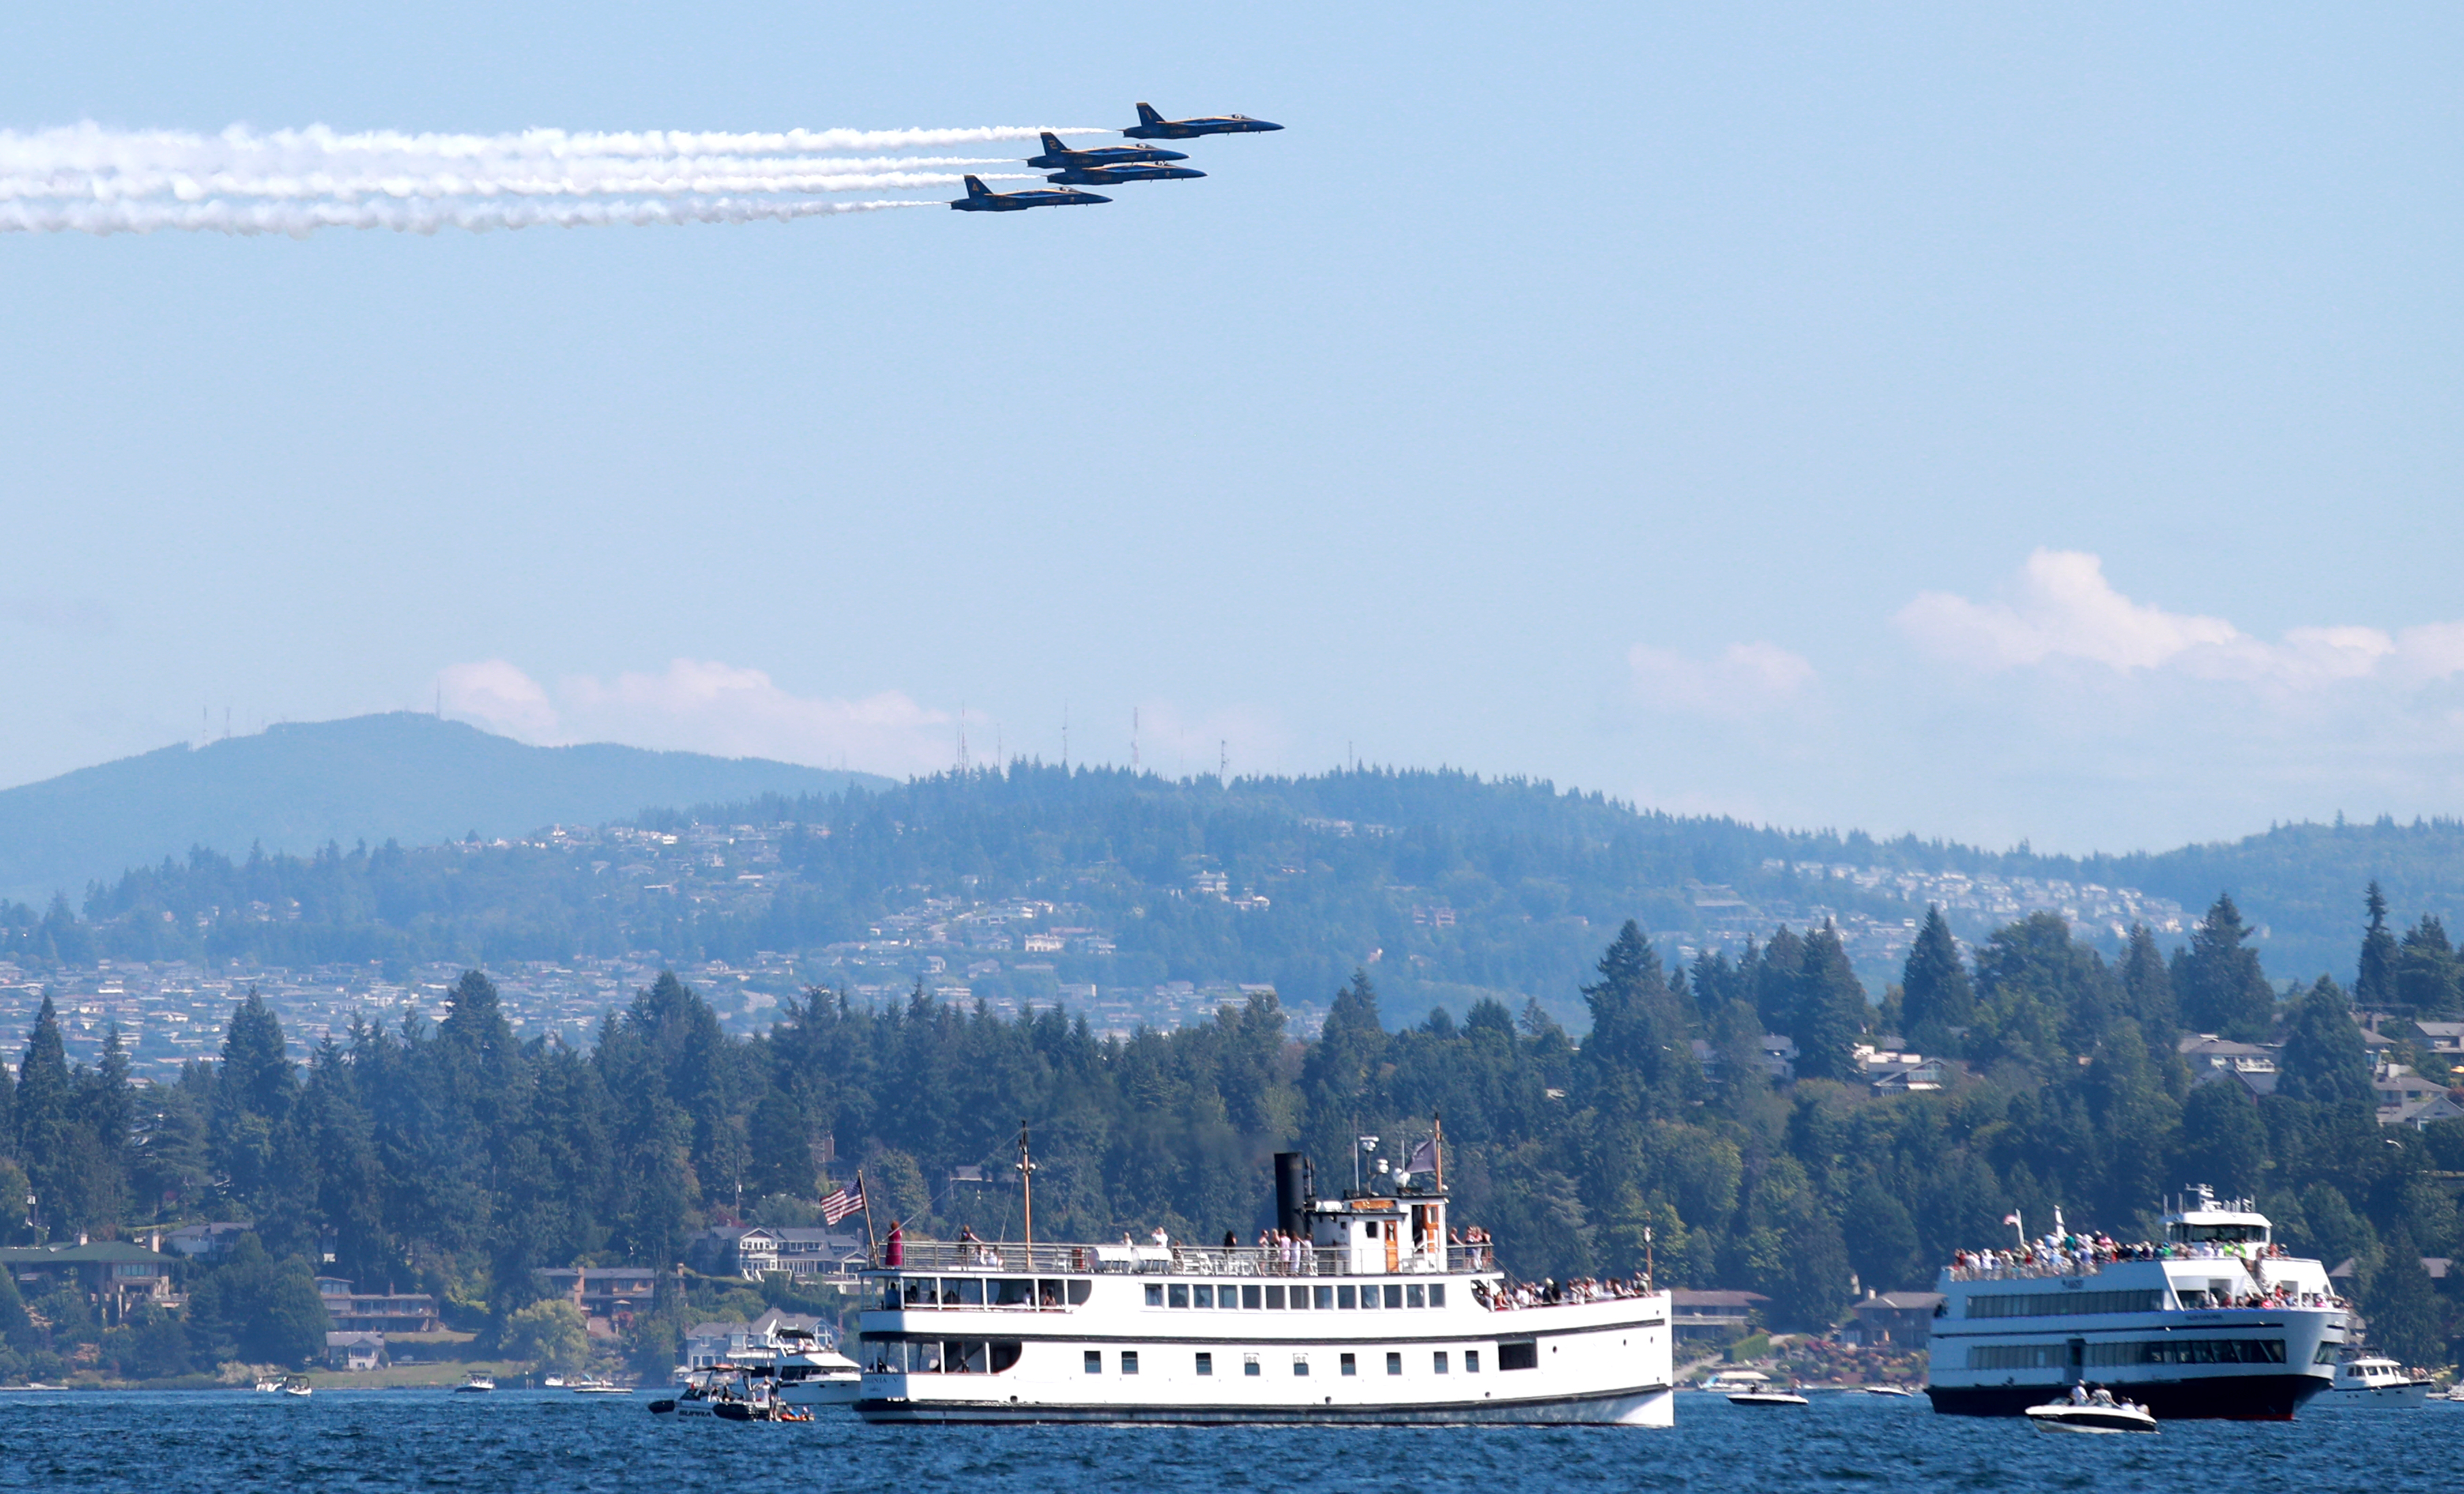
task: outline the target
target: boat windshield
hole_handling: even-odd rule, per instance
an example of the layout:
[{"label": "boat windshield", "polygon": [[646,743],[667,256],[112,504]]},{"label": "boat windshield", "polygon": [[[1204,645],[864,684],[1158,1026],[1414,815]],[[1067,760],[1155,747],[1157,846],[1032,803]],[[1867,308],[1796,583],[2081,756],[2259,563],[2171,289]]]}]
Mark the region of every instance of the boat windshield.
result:
[{"label": "boat windshield", "polygon": [[2169,1230],[2170,1237],[2175,1242],[2260,1243],[2266,1242],[2268,1231],[2266,1225],[2237,1222],[2221,1223],[2181,1221],[2174,1223]]}]

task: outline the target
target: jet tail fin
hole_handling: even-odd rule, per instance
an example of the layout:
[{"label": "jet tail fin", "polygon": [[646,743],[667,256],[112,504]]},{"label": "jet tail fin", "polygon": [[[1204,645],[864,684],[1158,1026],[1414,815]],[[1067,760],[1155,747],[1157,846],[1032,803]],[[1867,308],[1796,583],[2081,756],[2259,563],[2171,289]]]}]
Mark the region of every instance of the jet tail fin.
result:
[{"label": "jet tail fin", "polygon": [[1051,154],[1061,154],[1066,152],[1066,148],[1052,132],[1042,132],[1041,139],[1045,151]]},{"label": "jet tail fin", "polygon": [[989,190],[979,177],[971,174],[963,177],[965,187],[970,198],[983,198],[991,195]]},{"label": "jet tail fin", "polygon": [[1140,102],[1135,105],[1141,123],[1150,125],[1165,122],[1159,113],[1149,103]]}]

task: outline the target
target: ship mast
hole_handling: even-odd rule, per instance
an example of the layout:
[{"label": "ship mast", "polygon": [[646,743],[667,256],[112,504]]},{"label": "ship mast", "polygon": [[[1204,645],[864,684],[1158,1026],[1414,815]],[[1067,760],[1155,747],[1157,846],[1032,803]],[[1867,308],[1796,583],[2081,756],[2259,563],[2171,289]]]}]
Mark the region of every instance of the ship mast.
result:
[{"label": "ship mast", "polygon": [[1015,1165],[1022,1175],[1023,1206],[1023,1232],[1030,1266],[1032,1263],[1033,1231],[1032,1226],[1032,1175],[1035,1169],[1029,1153],[1029,1132],[1025,1120],[1022,1119],[1018,1139],[1019,1161]]}]

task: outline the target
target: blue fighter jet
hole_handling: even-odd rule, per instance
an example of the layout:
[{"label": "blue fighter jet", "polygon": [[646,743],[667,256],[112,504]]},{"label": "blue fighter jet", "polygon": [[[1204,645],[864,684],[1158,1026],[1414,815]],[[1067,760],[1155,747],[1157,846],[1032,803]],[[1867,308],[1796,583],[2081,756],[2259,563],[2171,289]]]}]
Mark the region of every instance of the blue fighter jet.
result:
[{"label": "blue fighter jet", "polygon": [[1188,159],[1184,154],[1151,145],[1140,145],[1074,150],[1064,145],[1055,135],[1047,132],[1042,135],[1044,153],[1027,159],[1026,165],[1053,170],[1065,170],[1084,167],[1169,162]]},{"label": "blue fighter jet", "polygon": [[955,210],[1003,212],[1045,207],[1108,203],[1112,199],[1093,193],[1072,189],[1033,189],[1002,194],[992,193],[977,176],[967,175],[964,179],[968,196],[949,202],[948,206]]},{"label": "blue fighter jet", "polygon": [[1045,179],[1050,183],[1093,187],[1115,186],[1131,182],[1202,178],[1207,174],[1199,169],[1159,164],[1124,164],[1109,165],[1076,166],[1047,175]]},{"label": "blue fighter jet", "polygon": [[1136,105],[1141,123],[1122,131],[1126,137],[1155,140],[1182,140],[1209,135],[1276,131],[1283,129],[1282,125],[1239,115],[1198,118],[1180,121],[1166,121],[1148,103],[1141,102]]}]

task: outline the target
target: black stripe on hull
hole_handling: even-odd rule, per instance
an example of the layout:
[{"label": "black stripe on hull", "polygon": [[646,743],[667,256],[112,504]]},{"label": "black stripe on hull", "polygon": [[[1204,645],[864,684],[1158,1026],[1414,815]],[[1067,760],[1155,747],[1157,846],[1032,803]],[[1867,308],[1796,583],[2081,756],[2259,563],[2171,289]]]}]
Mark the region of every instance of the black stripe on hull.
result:
[{"label": "black stripe on hull", "polygon": [[1657,1385],[1587,1395],[1502,1402],[1487,1400],[1379,1407],[1347,1406],[1078,1406],[860,1399],[854,1408],[867,1421],[906,1423],[1054,1422],[1114,1424],[1334,1424],[1370,1425],[1499,1423],[1543,1425],[1617,1424],[1613,1408],[1637,1397],[1666,1394],[1671,1387]]},{"label": "black stripe on hull", "polygon": [[[2290,1420],[2304,1400],[2329,1388],[2325,1376],[2293,1373],[2263,1375],[2226,1375],[2176,1381],[2111,1381],[2115,1394],[2145,1404],[2160,1419]],[[1928,1387],[1926,1393],[1938,1414],[1981,1417],[2019,1417],[2028,1406],[2044,1404],[2066,1391],[2066,1387],[2039,1386]]]}]

